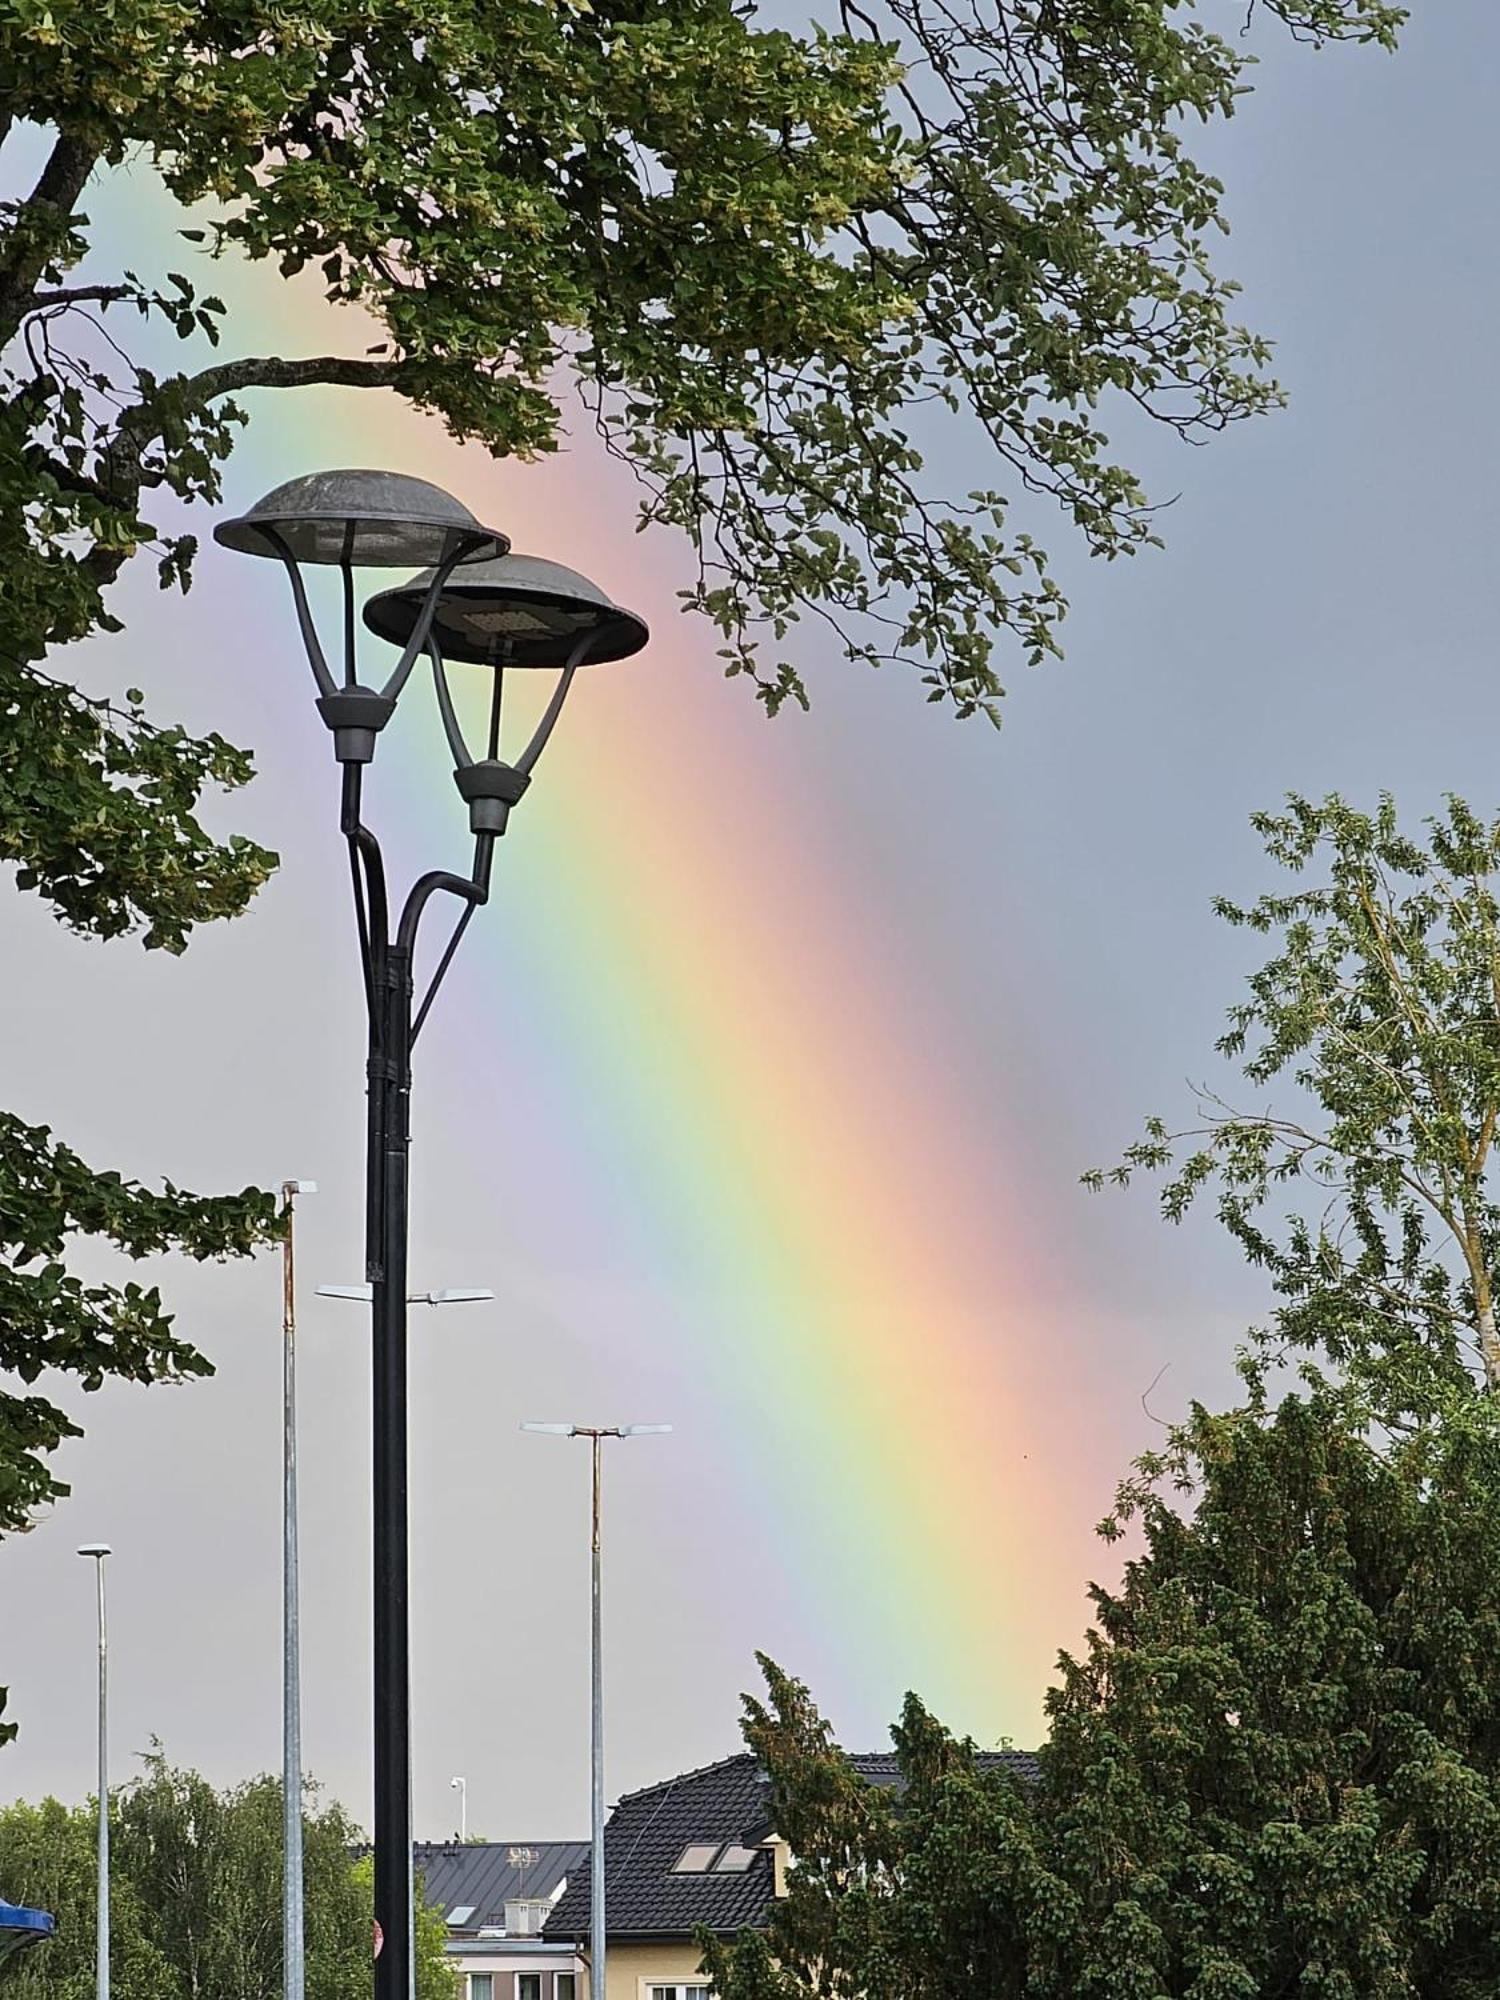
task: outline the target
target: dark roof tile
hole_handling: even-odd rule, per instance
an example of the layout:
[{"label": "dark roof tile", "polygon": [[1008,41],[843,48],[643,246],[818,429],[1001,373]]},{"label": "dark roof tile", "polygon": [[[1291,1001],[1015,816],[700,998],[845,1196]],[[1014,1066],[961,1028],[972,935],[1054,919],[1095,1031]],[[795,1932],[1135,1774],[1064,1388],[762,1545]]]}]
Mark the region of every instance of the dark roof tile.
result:
[{"label": "dark roof tile", "polygon": [[503,1923],[506,1902],[517,1900],[550,1900],[562,1880],[588,1879],[588,1842],[414,1843],[414,1867],[428,1904],[446,1913],[470,1905],[474,1914],[458,1928],[466,1932]]},{"label": "dark roof tile", "polygon": [[[676,1872],[674,1866],[688,1845],[754,1844],[771,1828],[766,1779],[752,1753],[744,1752],[621,1797],[607,1823],[605,1839],[607,1925],[610,1937],[689,1936],[701,1925],[722,1933],[763,1925],[774,1890],[771,1850],[763,1848],[744,1872]],[[587,1867],[575,1871],[546,1925],[548,1938],[584,1939],[589,1925],[589,1883]],[[888,1786],[900,1783],[893,1753],[850,1754],[848,1763],[869,1782]],[[980,1753],[978,1761],[988,1768],[1008,1768],[1027,1781],[1037,1777],[1036,1758],[1021,1752]]]}]

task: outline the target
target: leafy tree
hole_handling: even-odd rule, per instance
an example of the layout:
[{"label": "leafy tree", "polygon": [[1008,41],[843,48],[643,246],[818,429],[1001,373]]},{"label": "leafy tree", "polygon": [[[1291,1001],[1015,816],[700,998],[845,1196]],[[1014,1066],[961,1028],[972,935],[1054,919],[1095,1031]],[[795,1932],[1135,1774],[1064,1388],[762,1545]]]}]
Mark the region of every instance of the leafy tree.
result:
[{"label": "leafy tree", "polygon": [[[1002,0],[993,10],[932,0],[841,0],[834,22],[793,34],[730,0],[562,0],[9,0],[0,13],[0,144],[9,160],[44,140],[30,191],[0,203],[0,858],[76,932],[181,952],[195,925],[242,912],[276,860],[245,838],[214,839],[198,817],[204,793],[246,783],[251,760],[230,743],[151,718],[139,689],[90,696],[54,667],[57,648],[120,623],[108,592],[134,553],[153,553],[163,585],[188,587],[197,542],[176,504],[213,502],[250,393],[331,384],[395,391],[499,455],[553,449],[567,393],[641,477],[643,518],[686,531],[700,560],[687,600],[718,627],[726,669],[752,675],[768,708],[803,692],[786,640],[803,612],[832,621],[855,659],[905,662],[961,714],[996,711],[998,634],[1034,660],[1053,650],[1064,604],[1030,524],[1054,508],[1094,554],[1123,556],[1154,538],[1146,495],[1107,444],[1107,408],[1199,438],[1277,401],[1263,342],[1231,321],[1232,286],[1209,263],[1222,192],[1188,150],[1187,130],[1233,111],[1249,58],[1179,0]],[[95,1174],[47,1132],[7,1120],[0,1134],[0,1364],[33,1382],[40,1369],[136,1379],[205,1372],[152,1291],[81,1285],[62,1261],[70,1235],[206,1255],[241,1253],[274,1226],[267,1196],[207,1201]],[[374,316],[379,344],[352,318],[345,352],[287,357],[242,352],[203,271],[213,257],[269,258],[287,275],[313,266],[328,299]],[[151,172],[183,215],[181,268],[132,273],[91,237],[87,191],[123,169]],[[43,1398],[0,1402],[0,1530],[61,1490],[43,1460],[72,1426]],[[1299,37],[1393,43],[1402,12],[1386,0],[1265,0]],[[925,476],[921,443],[948,415],[968,416],[999,485],[947,494]],[[1205,12],[1238,27],[1241,0],[1204,0]]]},{"label": "leafy tree", "polygon": [[[49,1797],[36,1806],[18,1802],[0,1809],[0,1896],[51,1912],[58,1926],[53,1941],[25,1953],[7,1969],[6,1981],[17,1994],[48,2000],[95,2000],[97,1825],[93,1807],[70,1808]],[[148,1933],[135,1885],[128,1874],[114,1869],[111,1887],[111,1987],[116,2000],[175,2000],[180,1990],[174,1973]]]},{"label": "leafy tree", "polygon": [[[199,1774],[174,1768],[156,1751],[139,1779],[112,1797],[111,1938],[112,1989],[124,2000],[276,2000],[281,1991],[282,1828],[280,1782],[265,1776],[220,1793]],[[50,1800],[0,1809],[0,1882],[7,1896],[50,1909],[59,1920],[55,1941],[26,1955],[12,1976],[19,2000],[88,2000],[94,1991],[96,1822],[93,1806],[70,1809]],[[304,1810],[306,1985],[309,2000],[343,2000],[369,1986],[374,1891],[368,1861],[354,1855],[359,1832],[336,1806]],[[418,1921],[418,2000],[454,2000],[454,1978],[443,1954],[444,1928]]]},{"label": "leafy tree", "polygon": [[905,1780],[898,1798],[852,1777],[803,1690],[771,1669],[769,1704],[749,1703],[748,1736],[770,1775],[776,1821],[797,1856],[788,1897],[774,1908],[768,1937],[703,1943],[721,2000],[1007,2000],[1249,2000],[1290,1993],[1317,2000],[1479,2000],[1500,1983],[1500,1618],[1493,1585],[1500,1558],[1500,1423],[1491,1404],[1476,1398],[1464,1421],[1375,1450],[1360,1406],[1324,1385],[1269,1410],[1257,1391],[1247,1409],[1222,1417],[1196,1409],[1163,1455],[1125,1489],[1112,1531],[1134,1521],[1144,1543],[1117,1590],[1094,1589],[1098,1626],[1048,1698],[1050,1731],[1037,1784],[1026,1792],[947,1736],[913,1697],[894,1736]]},{"label": "leafy tree", "polygon": [[1204,1090],[1196,1124],[1178,1131],[1156,1117],[1109,1178],[1125,1183],[1140,1169],[1164,1175],[1161,1208],[1174,1221],[1211,1188],[1220,1218],[1252,1262],[1267,1271],[1280,1301],[1273,1324],[1255,1343],[1263,1363],[1292,1350],[1325,1358],[1362,1381],[1384,1423],[1423,1422],[1474,1392],[1500,1390],[1496,1289],[1500,1220],[1495,1173],[1500,1096],[1500,819],[1488,824],[1456,797],[1416,835],[1403,831],[1389,797],[1368,815],[1331,796],[1320,804],[1292,796],[1284,812],[1255,818],[1269,857],[1300,880],[1245,907],[1221,899],[1219,915],[1275,941],[1217,1046],[1266,1097],[1258,1110],[1238,1111]]}]

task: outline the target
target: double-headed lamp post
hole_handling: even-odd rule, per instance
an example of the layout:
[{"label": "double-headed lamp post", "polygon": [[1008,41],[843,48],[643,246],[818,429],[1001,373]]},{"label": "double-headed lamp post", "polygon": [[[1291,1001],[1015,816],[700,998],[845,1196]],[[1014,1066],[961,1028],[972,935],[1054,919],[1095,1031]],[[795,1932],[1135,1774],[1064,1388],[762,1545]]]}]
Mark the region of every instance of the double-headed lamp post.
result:
[{"label": "double-headed lamp post", "polygon": [[[340,827],[349,848],[368,1026],[366,1275],[372,1289],[373,1427],[375,1919],[383,1942],[374,1967],[376,2000],[405,2000],[410,1982],[412,1915],[409,1887],[410,1767],[406,1354],[409,1110],[412,1049],[472,911],[488,899],[494,844],[528,785],[579,667],[632,655],[646,643],[647,626],[583,577],[552,562],[510,554],[509,537],[485,527],[451,495],[423,480],[386,472],[350,470],[312,474],[278,487],[242,516],[217,524],[214,537],[229,549],[280,561],[287,574],[322,717],[342,773]],[[363,774],[423,651],[431,661],[436,702],[474,842],[468,875],[437,868],[417,876],[396,913],[388,896],[382,849],[363,817]],[[557,683],[531,738],[512,763],[500,755],[501,704],[506,670],[555,670]],[[399,648],[394,666],[379,687],[359,678],[355,571],[419,567],[423,574],[377,594],[364,607],[364,625]],[[445,662],[469,662],[489,672],[488,724],[481,756],[470,749],[450,689]],[[322,645],[303,573],[308,565],[337,567],[342,584],[341,659],[336,673]],[[458,904],[458,920],[419,1002],[415,999],[414,960],[422,918],[438,897]]]},{"label": "double-headed lamp post", "polygon": [[602,1489],[602,1441],[671,1433],[669,1424],[632,1424],[616,1426],[592,1426],[526,1421],[520,1427],[527,1433],[589,1439],[591,1450],[591,1779],[590,1798],[591,1852],[589,2000],[607,2000],[606,1973],[607,1932],[604,1851],[605,1804],[604,1763],[601,1524]]},{"label": "double-headed lamp post", "polygon": [[98,1776],[96,1956],[96,2000],[110,2000],[110,1871],[107,1708],[108,1658],[104,1564],[113,1551],[108,1544],[96,1543],[79,1546],[77,1555],[94,1560],[96,1569],[97,1641],[98,1662],[97,1679],[97,1742]]}]

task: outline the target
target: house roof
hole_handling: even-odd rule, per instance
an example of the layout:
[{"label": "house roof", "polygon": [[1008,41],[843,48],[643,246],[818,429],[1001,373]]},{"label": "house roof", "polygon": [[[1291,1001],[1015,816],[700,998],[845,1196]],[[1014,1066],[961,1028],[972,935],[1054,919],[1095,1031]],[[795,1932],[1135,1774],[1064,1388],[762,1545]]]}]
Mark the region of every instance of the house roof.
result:
[{"label": "house roof", "polygon": [[580,1874],[587,1878],[588,1842],[414,1843],[413,1860],[427,1903],[451,1918],[454,1911],[467,1908],[472,1913],[453,1927],[456,1931],[470,1932],[503,1924],[506,1902],[521,1900],[551,1901],[561,1882]]},{"label": "house roof", "polygon": [[[607,1927],[610,1938],[691,1936],[701,1925],[725,1934],[762,1924],[775,1890],[771,1850],[758,1846],[771,1831],[768,1781],[753,1754],[745,1752],[622,1797],[606,1824],[605,1845]],[[547,1937],[583,1939],[589,1926],[589,1885],[586,1868],[573,1873],[546,1926]],[[676,1865],[690,1845],[721,1850],[731,1844],[755,1847],[754,1858],[744,1871],[726,1872],[715,1866],[681,1872]],[[871,1783],[894,1786],[901,1782],[896,1757],[889,1753],[850,1754],[848,1763]],[[1024,1752],[980,1753],[980,1765],[1010,1769],[1025,1780],[1037,1777],[1036,1759]]]}]

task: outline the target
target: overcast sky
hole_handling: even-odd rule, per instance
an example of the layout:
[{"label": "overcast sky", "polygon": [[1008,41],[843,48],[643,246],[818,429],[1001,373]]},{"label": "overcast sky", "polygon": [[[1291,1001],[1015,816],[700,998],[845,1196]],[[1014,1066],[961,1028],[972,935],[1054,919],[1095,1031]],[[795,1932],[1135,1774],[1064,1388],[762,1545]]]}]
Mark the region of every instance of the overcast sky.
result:
[{"label": "overcast sky", "polygon": [[[1396,794],[1416,814],[1450,788],[1495,808],[1495,145],[1500,16],[1480,0],[1421,1],[1401,55],[1298,51],[1269,38],[1257,96],[1212,147],[1235,226],[1222,261],[1244,281],[1243,317],[1273,335],[1292,407],[1196,453],[1145,440],[1148,482],[1168,495],[1167,550],[1106,570],[1057,554],[1074,602],[1066,663],[1013,679],[1004,733],[953,725],[906,683],[820,664],[811,713],[768,726],[680,633],[635,685],[684,745],[745,741],[767,824],[817,830],[808,874],[844,887],[850,961],[918,1001],[908,1096],[960,1104],[967,1147],[989,1138],[997,1237],[1016,1266],[1002,1312],[1013,1425],[1030,1435],[1026,1520],[974,1508],[940,1520],[930,1562],[952,1604],[914,1592],[911,1549],[869,1509],[872,1586],[841,1575],[858,1532],[858,1457],[885,1449],[837,1392],[847,1352],[798,1370],[768,1329],[752,1231],[718,1264],[676,1255],[630,1172],[608,1171],[610,1078],[568,1094],[586,1021],[609,1019],[609,952],[562,955],[579,990],[550,989],[508,931],[525,891],[504,885],[434,1022],[419,1081],[414,1281],[493,1286],[498,1304],[416,1321],[413,1373],[417,1833],[450,1830],[453,1773],[468,1777],[471,1828],[506,1838],[576,1835],[587,1821],[584,1461],[514,1430],[523,1415],[673,1420],[677,1434],[613,1465],[610,1524],[610,1792],[651,1781],[735,1748],[736,1705],[759,1645],[810,1676],[847,1743],[872,1748],[913,1681],[984,1737],[1033,1735],[1052,1652],[1077,1638],[1085,1577],[1109,1567],[1089,1535],[1118,1476],[1160,1412],[1227,1391],[1231,1343],[1265,1301],[1206,1222],[1167,1233],[1144,1198],[1086,1200],[1075,1174],[1125,1143],[1146,1111],[1181,1105],[1249,959],[1208,913],[1213,892],[1250,895],[1267,881],[1246,818],[1290,789]],[[6,1100],[107,1164],[210,1188],[315,1174],[300,1247],[307,1283],[357,1280],[361,1057],[331,768],[311,710],[265,693],[292,636],[274,577],[221,589],[210,566],[185,606],[132,583],[128,659],[157,706],[254,745],[263,777],[217,819],[278,846],[285,868],[248,919],[201,939],[178,965],[67,938],[33,902],[3,889],[8,973],[0,988]],[[0,1796],[84,1795],[92,1780],[92,1598],[77,1542],[112,1541],[116,1778],[151,1738],[225,1781],[278,1761],[278,1272],[269,1256],[250,1266],[160,1272],[185,1326],[219,1364],[213,1383],[77,1399],[89,1436],[61,1456],[75,1497],[0,1554],[1,1670],[22,1735],[0,1758]],[[368,1811],[367,1391],[359,1309],[303,1302],[307,1763],[359,1815]],[[544,880],[550,922],[566,933],[616,892],[588,854],[566,867],[565,782],[546,804],[547,767],[504,856],[507,883]],[[595,524],[593,568],[630,581],[628,501],[580,451],[503,492]],[[702,820],[715,777],[662,761],[626,850],[664,818],[685,850],[724,834]],[[967,1601],[1010,1591],[1019,1608],[988,1706],[949,1656],[976,1624]],[[747,1379],[805,1405],[798,1451],[773,1446],[700,1341],[745,1344]],[[817,990],[801,886],[790,882],[767,981],[807,973],[809,1018],[845,999]],[[650,1155],[697,1171],[689,1107],[664,1105]],[[548,753],[565,780],[602,746],[607,705]],[[669,563],[634,580],[659,630],[673,619]],[[1057,1588],[1029,1615],[1025,1545],[1042,1544]],[[852,1074],[831,1086],[855,1158],[862,1088]],[[254,463],[303,469],[294,433],[271,430]],[[592,1061],[631,1063],[631,1044],[598,1030]],[[940,1493],[948,1473],[937,1445],[912,1474]],[[750,1024],[785,984],[732,996]],[[352,408],[346,461],[366,456]]]}]

